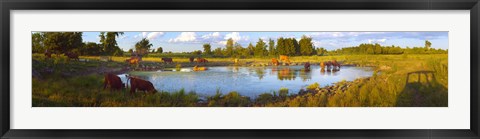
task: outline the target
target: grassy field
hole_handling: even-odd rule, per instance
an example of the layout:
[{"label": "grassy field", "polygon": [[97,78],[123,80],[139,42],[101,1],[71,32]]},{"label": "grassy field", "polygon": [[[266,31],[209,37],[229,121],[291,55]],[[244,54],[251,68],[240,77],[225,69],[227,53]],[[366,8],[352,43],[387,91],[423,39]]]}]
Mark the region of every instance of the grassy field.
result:
[{"label": "grassy field", "polygon": [[[288,88],[278,88],[278,93],[272,94],[262,94],[254,99],[242,96],[236,92],[225,94],[219,94],[212,96],[201,97],[192,92],[186,92],[182,90],[175,92],[161,92],[151,95],[146,95],[139,93],[131,96],[125,91],[112,92],[107,90],[103,90],[103,72],[123,72],[128,65],[123,61],[129,57],[112,57],[113,62],[106,62],[98,61],[99,57],[91,56],[81,56],[80,59],[89,59],[89,62],[68,61],[65,57],[61,56],[46,60],[41,54],[33,54],[33,79],[32,106],[37,107],[62,106],[68,107],[73,106],[77,107],[90,106],[110,107],[125,106],[183,107],[206,106],[220,107],[225,106],[256,106],[289,107],[303,106],[308,107],[416,107],[440,106],[444,107],[448,106],[448,54],[414,55],[353,55],[331,56],[306,56],[292,57],[290,61],[299,63],[304,62],[318,63],[322,61],[336,60],[346,64],[352,64],[358,66],[372,66],[375,70],[372,77],[351,82],[341,82],[334,86],[322,88],[312,85],[302,96],[292,92],[288,92]],[[233,58],[207,58],[210,62],[203,66],[218,66],[233,65]],[[176,57],[172,56],[175,63],[170,65],[158,64],[167,67],[173,67],[177,64],[187,67],[192,66],[186,56]],[[245,66],[249,63],[270,63],[272,58],[250,58],[248,59],[240,59],[240,66]],[[436,76],[427,76],[415,74],[411,74],[407,82],[407,73],[430,71]],[[157,57],[146,57],[142,60],[153,63],[160,63],[161,59]]]}]

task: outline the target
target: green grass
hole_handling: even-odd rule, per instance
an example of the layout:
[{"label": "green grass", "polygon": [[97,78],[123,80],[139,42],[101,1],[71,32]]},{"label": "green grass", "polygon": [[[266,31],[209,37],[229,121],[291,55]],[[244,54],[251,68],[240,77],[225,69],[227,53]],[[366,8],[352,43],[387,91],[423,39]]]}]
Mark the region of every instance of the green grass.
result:
[{"label": "green grass", "polygon": [[[307,87],[308,90],[321,90],[317,92],[302,95],[290,94],[288,88],[279,88],[279,92],[261,94],[253,99],[242,96],[236,92],[207,96],[206,100],[200,102],[200,97],[194,92],[187,93],[183,90],[175,92],[161,92],[151,95],[146,95],[140,92],[129,96],[127,91],[115,91],[103,90],[103,74],[95,69],[100,66],[111,68],[119,68],[127,65],[122,61],[128,57],[112,57],[113,62],[105,62],[97,61],[98,57],[80,57],[93,60],[86,62],[67,61],[65,57],[55,57],[51,59],[45,59],[41,54],[34,54],[32,58],[36,61],[32,65],[35,70],[41,71],[42,78],[33,78],[32,104],[34,107],[51,106],[101,107],[132,106],[189,107],[200,106],[223,107],[248,107],[252,106],[283,107],[393,107],[401,106],[406,107],[417,106],[421,107],[434,106],[448,106],[448,54],[402,55],[353,55],[331,56],[309,56],[291,57],[291,62],[306,62],[317,63],[323,61],[336,60],[345,64],[353,64],[359,66],[373,66],[375,75],[367,79],[361,79],[351,82],[339,82],[336,86],[349,86],[345,89],[335,88],[326,91],[321,89],[317,83]],[[418,71],[433,71],[435,77],[429,77],[427,83],[427,78],[423,74],[417,82],[418,75],[412,74],[408,83],[406,79],[408,73]],[[228,63],[233,63],[233,58],[209,58],[209,62],[213,64],[221,62]],[[239,60],[243,62],[252,61],[269,63],[271,58],[250,58]],[[175,62],[184,66],[188,62],[188,58],[174,58]],[[162,61],[157,57],[146,57],[145,61],[157,62]],[[92,72],[84,72],[89,70],[96,70]],[[50,70],[53,72],[42,72]]]}]

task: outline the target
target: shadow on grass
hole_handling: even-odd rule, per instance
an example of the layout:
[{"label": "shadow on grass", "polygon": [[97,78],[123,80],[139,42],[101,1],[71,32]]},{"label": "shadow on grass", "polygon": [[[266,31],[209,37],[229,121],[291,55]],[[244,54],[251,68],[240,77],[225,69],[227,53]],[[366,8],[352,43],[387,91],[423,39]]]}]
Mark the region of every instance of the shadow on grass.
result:
[{"label": "shadow on grass", "polygon": [[433,71],[418,71],[414,72],[407,73],[407,78],[405,87],[398,96],[396,104],[399,107],[448,107],[448,88],[445,87],[436,80],[435,76]]}]

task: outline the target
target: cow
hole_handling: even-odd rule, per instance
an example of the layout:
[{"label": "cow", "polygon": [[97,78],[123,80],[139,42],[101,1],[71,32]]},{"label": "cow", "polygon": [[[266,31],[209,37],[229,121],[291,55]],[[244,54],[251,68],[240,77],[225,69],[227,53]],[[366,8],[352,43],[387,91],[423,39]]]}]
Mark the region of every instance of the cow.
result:
[{"label": "cow", "polygon": [[130,58],[125,60],[127,63],[132,65],[135,64],[135,65],[139,63],[140,62],[140,58],[136,57],[132,57]]},{"label": "cow", "polygon": [[272,65],[277,66],[279,65],[279,63],[277,59],[276,58],[272,58]]},{"label": "cow", "polygon": [[108,73],[105,75],[104,82],[104,91],[108,86],[110,89],[111,90],[118,90],[116,91],[123,89],[121,88],[125,87],[125,85],[118,76],[110,73]]},{"label": "cow", "polygon": [[234,59],[234,64],[238,64],[239,63],[239,59],[237,58]]},{"label": "cow", "polygon": [[197,61],[195,62],[200,63],[205,63],[209,61],[204,58],[197,58]]},{"label": "cow", "polygon": [[69,60],[72,59],[79,61],[81,61],[79,59],[79,55],[75,53],[69,52],[65,53],[64,55],[68,57]]},{"label": "cow", "polygon": [[333,60],[332,63],[332,70],[335,71],[339,71],[341,66],[336,60]]},{"label": "cow", "polygon": [[280,58],[279,58],[281,62],[286,63],[288,66],[290,64],[290,60],[289,60],[288,56],[284,55],[280,55]]},{"label": "cow", "polygon": [[52,53],[50,51],[46,50],[44,54],[46,58],[51,58]]},{"label": "cow", "polygon": [[204,71],[208,69],[207,67],[202,67],[194,66],[193,69],[193,71]]},{"label": "cow", "polygon": [[305,71],[310,71],[310,63],[308,62],[307,61],[304,65]]},{"label": "cow", "polygon": [[130,82],[130,94],[132,94],[136,92],[137,90],[147,92],[145,93],[151,92],[153,94],[157,92],[153,85],[150,81],[148,81],[134,77],[133,77],[126,75],[127,79],[127,85],[129,80]]},{"label": "cow", "polygon": [[164,57],[166,58],[161,58],[161,60],[165,63],[173,63],[173,62],[172,58]]},{"label": "cow", "polygon": [[194,62],[194,57],[190,57],[189,59],[190,63]]},{"label": "cow", "polygon": [[326,70],[328,71],[332,70],[331,69],[332,66],[333,68],[332,63],[331,61],[327,61],[326,63],[325,61]]}]

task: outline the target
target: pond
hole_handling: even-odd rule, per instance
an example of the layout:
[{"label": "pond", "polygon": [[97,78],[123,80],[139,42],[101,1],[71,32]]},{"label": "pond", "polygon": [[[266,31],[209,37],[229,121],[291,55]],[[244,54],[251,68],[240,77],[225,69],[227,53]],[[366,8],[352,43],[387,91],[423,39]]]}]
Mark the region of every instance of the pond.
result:
[{"label": "pond", "polygon": [[[296,93],[301,89],[316,82],[323,87],[343,80],[350,81],[363,77],[367,77],[372,76],[373,72],[371,67],[365,67],[343,66],[340,71],[332,72],[321,72],[320,66],[312,66],[310,71],[305,71],[303,66],[253,67],[236,67],[232,66],[220,67],[210,67],[205,71],[192,71],[191,68],[183,68],[179,71],[151,71],[147,72],[143,71],[133,71],[127,74],[147,80],[153,83],[154,87],[158,90],[172,92],[183,89],[187,92],[193,91],[202,96],[207,96],[214,95],[218,90],[224,94],[235,91],[242,95],[254,98],[263,93],[269,93],[278,92],[282,87],[289,88],[289,94]],[[125,75],[119,75],[125,83]]]}]

